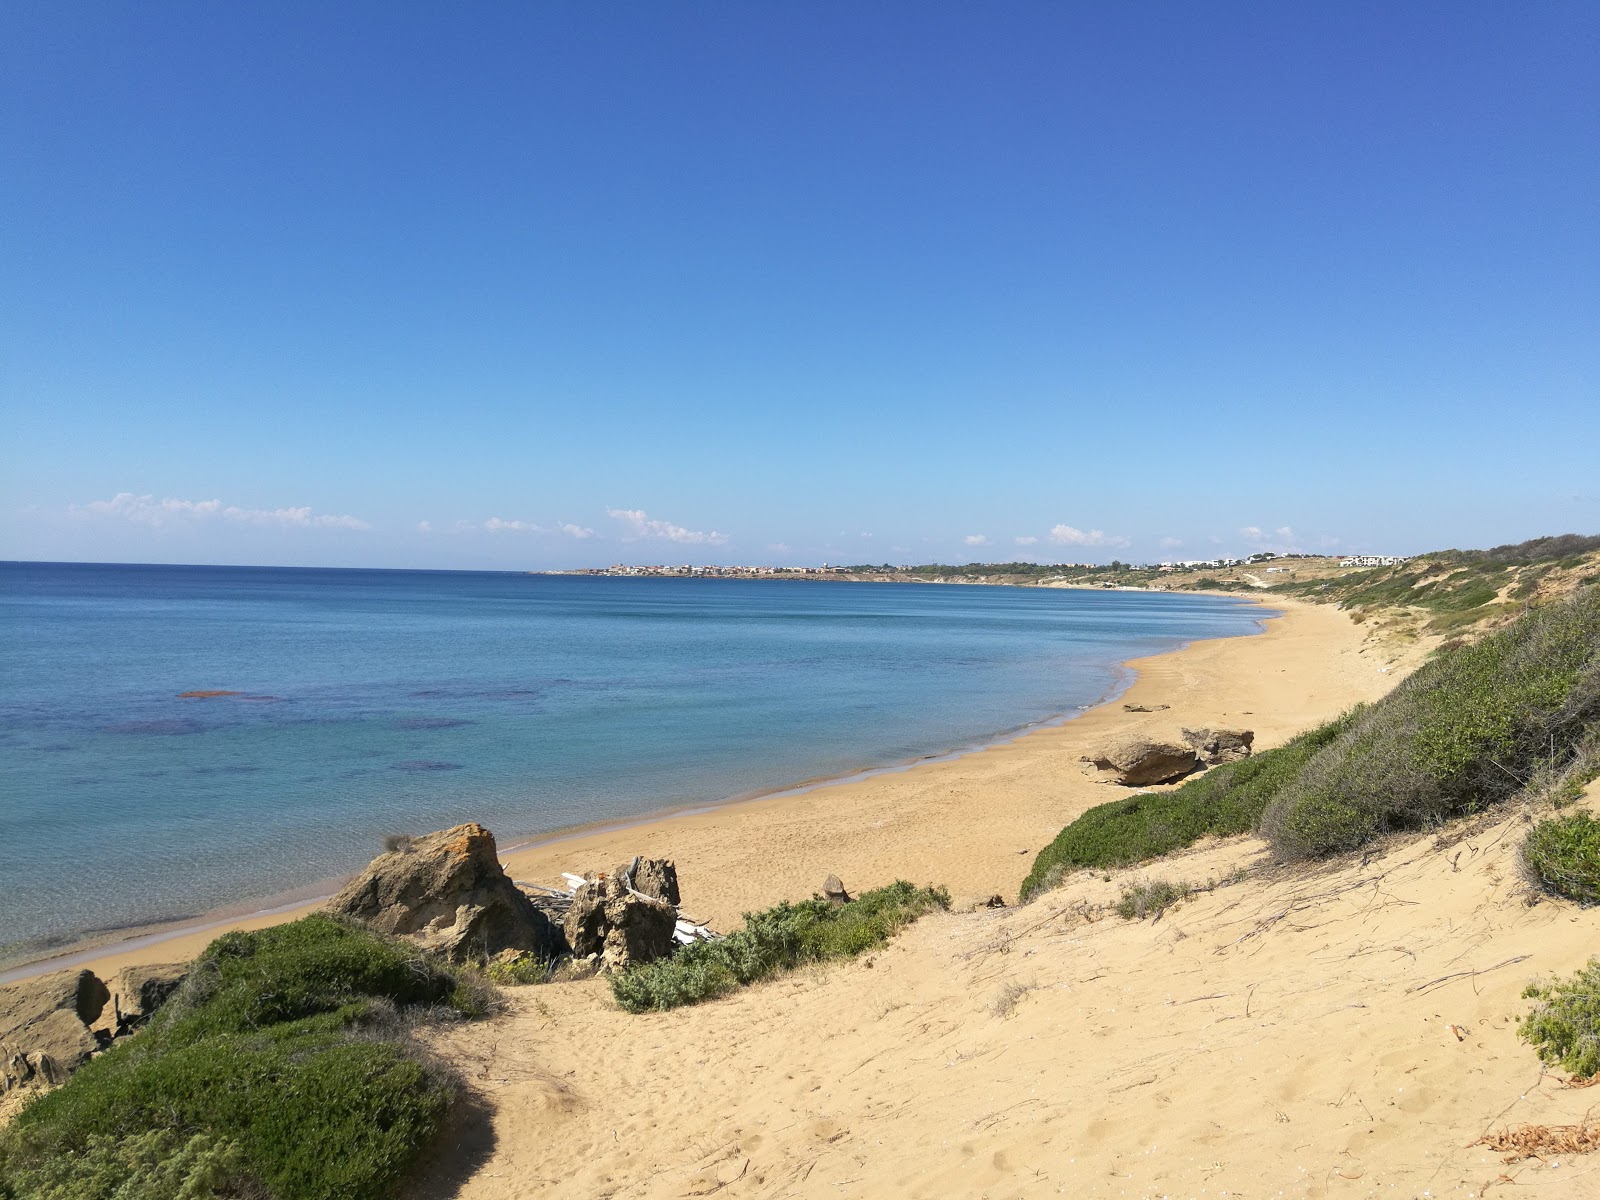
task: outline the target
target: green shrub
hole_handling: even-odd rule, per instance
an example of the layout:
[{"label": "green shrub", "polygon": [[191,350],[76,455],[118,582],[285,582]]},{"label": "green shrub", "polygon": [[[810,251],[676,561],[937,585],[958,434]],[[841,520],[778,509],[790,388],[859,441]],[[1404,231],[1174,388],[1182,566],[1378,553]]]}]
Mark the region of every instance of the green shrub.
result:
[{"label": "green shrub", "polygon": [[613,995],[629,1012],[658,1011],[710,999],[777,972],[811,962],[853,956],[884,943],[894,933],[930,910],[948,908],[949,897],[943,888],[917,888],[902,880],[886,887],[870,891],[840,906],[818,897],[796,904],[784,903],[765,911],[744,916],[744,927],[717,941],[691,943],[669,958],[631,968],[611,978]]},{"label": "green shrub", "polygon": [[1360,714],[1358,708],[1281,746],[1236,762],[1215,767],[1170,792],[1133,795],[1091,808],[1066,827],[1038,856],[1020,891],[1024,901],[1049,888],[1065,874],[1075,869],[1124,867],[1153,859],[1191,845],[1205,836],[1232,836],[1252,831],[1268,803],[1318,750],[1330,742]]},{"label": "green shrub", "polygon": [[121,1139],[94,1135],[78,1156],[53,1158],[34,1167],[20,1168],[10,1180],[16,1195],[36,1200],[208,1200],[239,1195],[244,1186],[242,1156],[237,1144],[202,1133],[183,1140],[168,1131],[151,1131]]},{"label": "green shrub", "polygon": [[225,1178],[229,1195],[269,1193],[281,1200],[376,1200],[388,1197],[441,1125],[455,1090],[452,1082],[424,1059],[404,1034],[401,1010],[474,1000],[454,973],[408,946],[318,915],[256,932],[224,935],[197,960],[185,985],[143,1032],[89,1062],[62,1087],[29,1104],[0,1138],[0,1193],[27,1200],[49,1197],[170,1198],[212,1196]]},{"label": "green shrub", "polygon": [[1531,873],[1552,893],[1586,904],[1600,903],[1600,822],[1583,811],[1563,818],[1545,820],[1536,824],[1525,840],[1523,851],[1524,860]]},{"label": "green shrub", "polygon": [[1600,1073],[1600,959],[1593,959],[1569,979],[1531,983],[1522,996],[1540,1001],[1519,1023],[1519,1036],[1534,1046],[1542,1062],[1563,1068],[1576,1078],[1585,1079]]},{"label": "green shrub", "polygon": [[1126,920],[1143,919],[1160,916],[1166,909],[1190,896],[1193,890],[1189,883],[1164,880],[1152,880],[1123,885],[1119,899],[1115,906],[1116,913]]},{"label": "green shrub", "polygon": [[1600,720],[1600,591],[1585,588],[1565,601],[1533,610],[1494,635],[1431,660],[1382,700],[1366,709],[1275,796],[1262,815],[1261,828],[1281,858],[1300,859],[1352,849],[1389,830],[1428,827],[1448,818],[1477,811],[1522,789],[1542,764],[1570,762]]}]

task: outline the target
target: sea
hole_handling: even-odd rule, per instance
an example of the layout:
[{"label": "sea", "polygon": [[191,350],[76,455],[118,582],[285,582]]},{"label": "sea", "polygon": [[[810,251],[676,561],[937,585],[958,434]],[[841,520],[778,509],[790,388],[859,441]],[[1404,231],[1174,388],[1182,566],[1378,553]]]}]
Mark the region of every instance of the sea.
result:
[{"label": "sea", "polygon": [[0,963],[24,961],[97,934],[268,903],[359,869],[389,836],[481,821],[506,845],[571,828],[697,808],[979,747],[1110,699],[1130,680],[1124,661],[1201,639],[1256,633],[1266,611],[1239,599],[1201,595],[984,586],[248,567],[0,563]]}]

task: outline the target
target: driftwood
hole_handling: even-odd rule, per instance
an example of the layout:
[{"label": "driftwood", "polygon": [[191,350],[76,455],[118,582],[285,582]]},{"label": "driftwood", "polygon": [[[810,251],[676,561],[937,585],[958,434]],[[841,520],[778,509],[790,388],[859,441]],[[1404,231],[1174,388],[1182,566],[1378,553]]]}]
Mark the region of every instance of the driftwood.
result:
[{"label": "driftwood", "polygon": [[[550,887],[524,881],[515,881],[517,887],[523,891],[534,905],[544,911],[557,924],[561,923],[574,901],[576,889],[587,881],[584,876],[563,871],[562,878],[569,885],[566,889]],[[707,923],[685,915],[679,911],[673,935],[674,941],[681,945],[688,945],[698,941],[711,941],[720,939],[721,935],[714,932]],[[622,875],[621,880],[628,891],[634,892],[630,876],[640,860],[636,857]]]}]

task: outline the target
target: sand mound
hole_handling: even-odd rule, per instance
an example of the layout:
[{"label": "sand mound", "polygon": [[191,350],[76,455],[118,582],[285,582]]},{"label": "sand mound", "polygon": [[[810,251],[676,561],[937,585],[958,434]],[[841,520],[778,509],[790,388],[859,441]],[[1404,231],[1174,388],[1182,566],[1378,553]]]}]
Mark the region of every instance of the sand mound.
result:
[{"label": "sand mound", "polygon": [[[1509,814],[1444,839],[1412,838],[1367,859],[1308,874],[1272,871],[1253,838],[1218,845],[1109,879],[1083,874],[1029,907],[927,917],[872,960],[800,973],[699,1008],[630,1018],[594,983],[516,989],[513,1013],[488,1027],[450,1031],[441,1048],[463,1066],[492,1116],[494,1148],[459,1195],[467,1198],[757,1196],[1477,1196],[1516,1184],[1519,1195],[1600,1196],[1600,1155],[1509,1156],[1498,1133],[1526,1126],[1581,1126],[1597,1097],[1545,1072],[1514,1031],[1529,976],[1574,970],[1600,947],[1600,913],[1529,895],[1516,866],[1523,821]],[[1155,877],[1219,884],[1149,921],[1127,922],[1108,912],[1125,881]]]}]

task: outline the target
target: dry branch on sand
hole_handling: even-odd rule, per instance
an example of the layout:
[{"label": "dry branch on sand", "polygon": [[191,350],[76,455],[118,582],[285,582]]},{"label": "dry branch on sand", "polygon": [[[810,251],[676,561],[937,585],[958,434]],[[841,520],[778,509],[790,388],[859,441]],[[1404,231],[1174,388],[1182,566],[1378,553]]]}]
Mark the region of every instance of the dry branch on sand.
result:
[{"label": "dry branch on sand", "polygon": [[1486,1135],[1476,1143],[1505,1154],[1504,1162],[1511,1163],[1526,1158],[1541,1158],[1553,1154],[1568,1154],[1587,1153],[1600,1149],[1600,1125],[1590,1124],[1587,1117],[1583,1122],[1570,1125],[1525,1125]]}]

